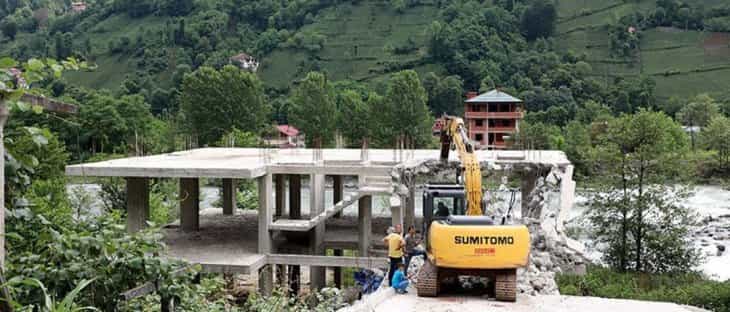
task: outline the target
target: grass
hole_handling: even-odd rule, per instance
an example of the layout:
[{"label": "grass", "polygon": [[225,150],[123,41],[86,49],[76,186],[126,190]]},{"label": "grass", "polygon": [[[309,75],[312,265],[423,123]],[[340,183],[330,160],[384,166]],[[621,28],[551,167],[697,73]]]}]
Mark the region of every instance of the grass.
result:
[{"label": "grass", "polygon": [[609,298],[661,301],[690,305],[718,312],[725,312],[730,311],[730,281],[720,282],[709,280],[698,274],[689,273],[683,274],[651,274],[630,272],[626,273],[619,273],[606,268],[596,267],[589,267],[587,272],[584,276],[559,274],[556,279],[561,294],[566,295],[589,296]]},{"label": "grass", "polygon": [[[424,46],[427,38],[426,29],[436,18],[438,13],[436,8],[429,6],[417,6],[406,10],[400,15],[387,3],[363,1],[356,4],[344,3],[324,10],[317,16],[312,24],[307,25],[300,30],[304,32],[312,31],[326,36],[326,42],[321,50],[313,54],[311,58],[317,59],[320,69],[329,72],[333,80],[349,79],[377,83],[385,76],[384,62],[405,62],[417,60],[425,54]],[[279,49],[264,57],[261,73],[263,80],[271,85],[282,87],[306,74],[302,67],[310,57],[306,52],[290,49]],[[410,39],[418,49],[397,55],[389,51],[387,47],[396,47],[405,45]],[[438,66],[422,67],[416,66],[417,71],[444,71]]]}]

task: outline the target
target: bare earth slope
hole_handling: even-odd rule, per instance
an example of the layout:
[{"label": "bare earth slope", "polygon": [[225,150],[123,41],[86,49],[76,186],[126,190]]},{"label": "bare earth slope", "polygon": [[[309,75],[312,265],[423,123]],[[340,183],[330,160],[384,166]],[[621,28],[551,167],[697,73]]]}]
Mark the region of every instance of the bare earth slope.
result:
[{"label": "bare earth slope", "polygon": [[507,303],[494,301],[476,297],[455,297],[419,298],[412,292],[405,295],[394,295],[376,305],[374,311],[379,312],[391,311],[406,312],[471,312],[494,311],[527,312],[577,312],[581,311],[598,312],[617,312],[621,311],[638,312],[693,312],[706,311],[701,309],[669,303],[599,298],[594,297],[554,296],[518,296],[517,303]]}]

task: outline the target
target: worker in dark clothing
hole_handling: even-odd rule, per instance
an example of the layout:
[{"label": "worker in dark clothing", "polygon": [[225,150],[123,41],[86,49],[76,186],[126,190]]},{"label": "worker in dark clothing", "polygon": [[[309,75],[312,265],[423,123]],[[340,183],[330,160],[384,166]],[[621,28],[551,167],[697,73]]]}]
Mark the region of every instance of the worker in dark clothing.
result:
[{"label": "worker in dark clothing", "polygon": [[450,214],[448,207],[442,202],[439,202],[437,208],[436,216],[441,217],[448,217]]}]

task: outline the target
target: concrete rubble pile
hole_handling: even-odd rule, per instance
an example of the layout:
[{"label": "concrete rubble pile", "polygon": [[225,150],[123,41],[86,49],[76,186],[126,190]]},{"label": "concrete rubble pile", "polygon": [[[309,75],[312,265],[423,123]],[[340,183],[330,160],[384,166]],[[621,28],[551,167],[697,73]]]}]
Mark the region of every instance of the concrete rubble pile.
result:
[{"label": "concrete rubble pile", "polygon": [[[553,196],[560,196],[560,179],[562,173],[551,165],[535,163],[516,164],[507,168],[487,162],[481,163],[483,176],[493,178],[498,174],[506,176],[512,172],[517,173],[535,183],[535,186],[527,196],[527,203],[513,208],[516,216],[512,222],[526,224],[530,230],[532,247],[528,266],[518,271],[518,288],[521,293],[532,295],[542,294],[547,295],[559,294],[554,274],[564,272],[583,273],[588,260],[584,255],[582,244],[568,237],[564,231],[561,216],[567,214],[567,211],[561,211],[561,205],[555,203]],[[458,162],[443,163],[439,161],[415,161],[396,166],[391,174],[398,196],[407,196],[408,185],[433,181],[447,182],[454,180]],[[499,204],[499,195],[495,195],[487,204],[497,216],[501,216],[509,209]],[[506,178],[504,178],[500,190],[504,190]]]}]

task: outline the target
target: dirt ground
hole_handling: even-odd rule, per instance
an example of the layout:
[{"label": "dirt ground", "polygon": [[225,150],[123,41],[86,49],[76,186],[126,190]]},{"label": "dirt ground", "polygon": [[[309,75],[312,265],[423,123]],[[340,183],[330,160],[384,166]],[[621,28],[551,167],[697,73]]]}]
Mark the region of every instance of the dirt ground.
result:
[{"label": "dirt ground", "polygon": [[516,303],[504,303],[477,297],[454,297],[420,298],[415,295],[415,289],[408,294],[404,295],[394,295],[376,305],[373,311],[378,312],[394,311],[405,312],[473,312],[492,311],[531,312],[535,311],[546,312],[579,312],[583,311],[598,312],[617,312],[621,311],[638,312],[695,312],[706,311],[701,309],[669,303],[628,300],[610,299],[591,297],[553,296],[519,296]]}]

